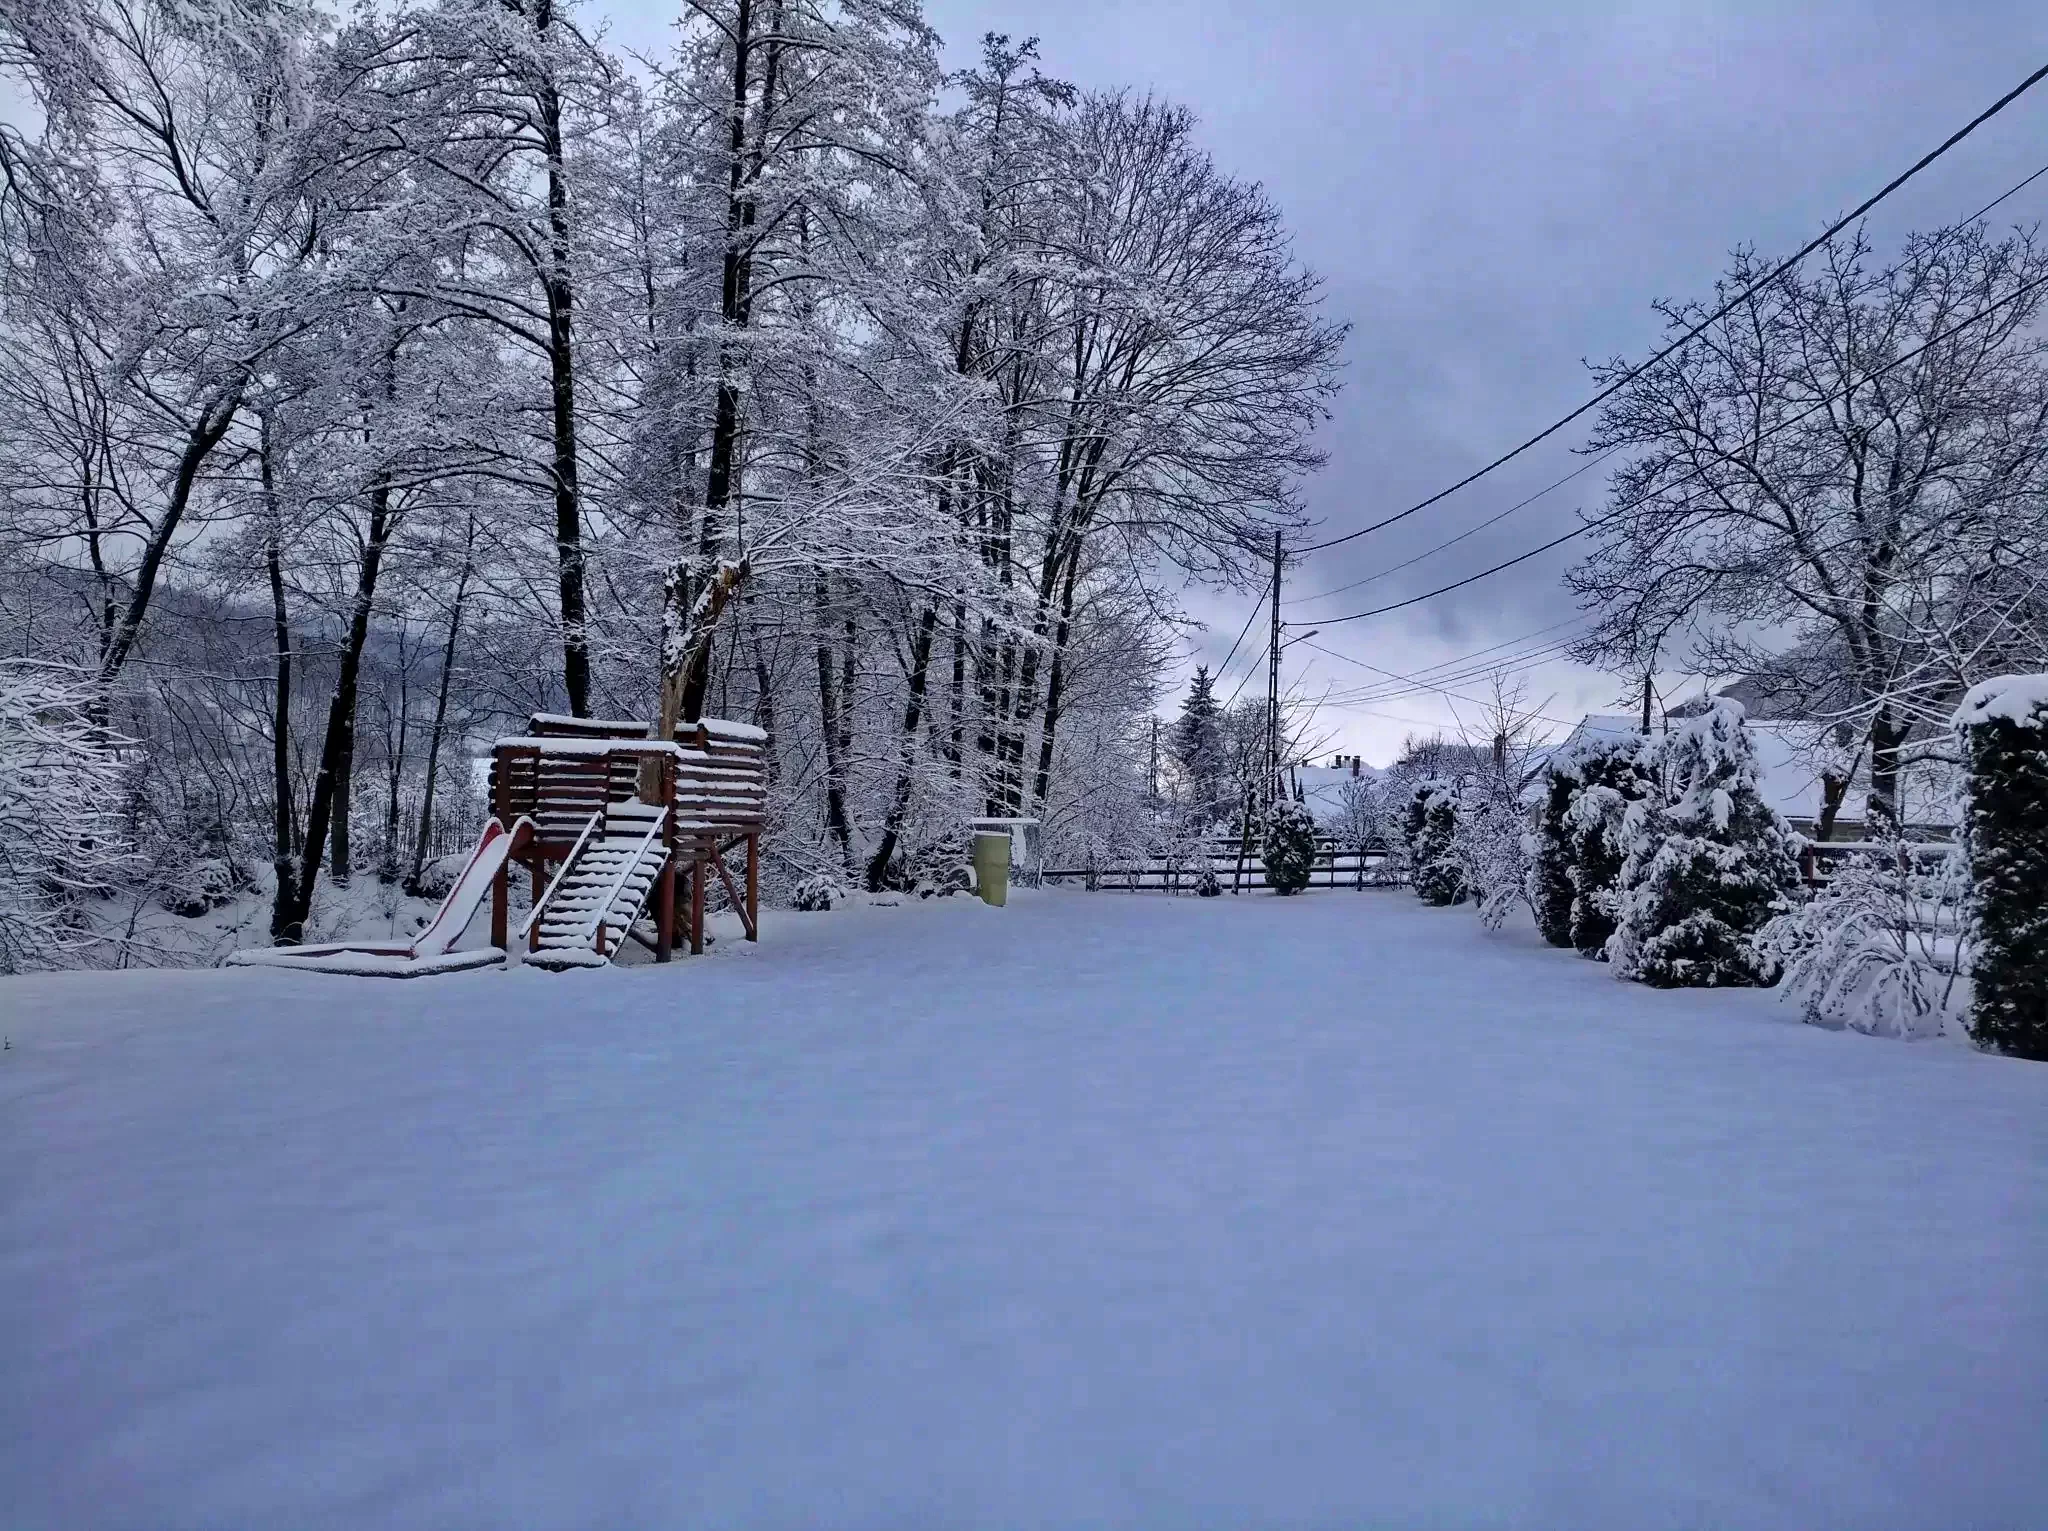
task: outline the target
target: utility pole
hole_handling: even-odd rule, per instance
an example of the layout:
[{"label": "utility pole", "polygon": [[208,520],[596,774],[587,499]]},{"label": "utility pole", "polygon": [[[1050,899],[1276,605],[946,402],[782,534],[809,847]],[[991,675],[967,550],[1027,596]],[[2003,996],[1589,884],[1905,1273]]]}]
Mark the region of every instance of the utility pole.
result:
[{"label": "utility pole", "polygon": [[1641,721],[1641,732],[1646,737],[1650,736],[1652,723],[1652,673],[1646,669],[1643,685]]},{"label": "utility pole", "polygon": [[1278,684],[1282,644],[1280,612],[1284,553],[1281,530],[1274,531],[1272,563],[1272,602],[1269,647],[1266,798],[1269,807],[1277,790],[1280,759],[1280,732],[1278,714]]}]

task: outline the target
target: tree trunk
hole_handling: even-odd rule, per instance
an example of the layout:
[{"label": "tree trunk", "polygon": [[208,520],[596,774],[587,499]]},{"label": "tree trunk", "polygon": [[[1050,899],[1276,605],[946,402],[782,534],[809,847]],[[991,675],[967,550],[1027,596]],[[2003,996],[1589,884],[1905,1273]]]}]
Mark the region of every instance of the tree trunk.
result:
[{"label": "tree trunk", "polygon": [[[721,271],[721,319],[728,336],[749,326],[751,311],[751,234],[756,216],[745,134],[753,91],[752,56],[756,41],[752,32],[753,0],[739,0],[728,36],[734,51],[728,146],[726,242]],[[733,375],[736,354],[728,337],[719,346],[719,381],[715,396],[713,431],[709,446],[704,507],[697,556],[707,563],[724,547],[726,513],[738,495],[740,474],[741,390]],[[677,645],[687,666],[677,678],[680,717],[693,720],[700,716],[708,687],[713,628],[708,624]],[[761,87],[763,125],[779,69],[780,45],[771,39]],[[721,596],[710,610],[712,625],[726,602]]]},{"label": "tree trunk", "polygon": [[475,522],[473,514],[466,527],[465,551],[454,592],[448,630],[442,652],[442,661],[430,734],[422,804],[411,867],[403,889],[409,896],[420,897],[425,864],[430,851],[439,757],[444,733],[453,666],[462,624],[466,594],[472,568]]},{"label": "tree trunk", "polygon": [[[587,625],[587,570],[581,535],[580,484],[576,422],[573,323],[574,294],[562,101],[557,81],[544,67],[533,90],[541,149],[545,164],[548,213],[548,249],[540,276],[547,313],[547,340],[551,401],[551,471],[558,564],[558,583],[565,692],[573,716],[589,716],[590,670]],[[555,0],[538,0],[531,13],[534,30],[544,40],[553,31]],[[519,16],[527,13],[519,0],[506,0],[507,8]]]},{"label": "tree trunk", "polygon": [[831,637],[829,586],[825,575],[818,576],[815,588],[816,637],[815,651],[820,703],[821,729],[826,759],[825,784],[827,829],[839,848],[841,862],[850,874],[853,870],[854,860],[846,808],[844,753],[846,744],[845,725],[841,714],[844,700],[838,688]]},{"label": "tree trunk", "polygon": [[1065,657],[1071,634],[1073,608],[1078,562],[1077,558],[1070,561],[1062,583],[1061,608],[1056,630],[1046,696],[1045,712],[1032,797],[1033,812],[1042,815],[1048,795],[1058,727],[1061,720],[1066,673]]},{"label": "tree trunk", "polygon": [[282,517],[276,495],[271,422],[264,417],[259,462],[262,489],[269,523],[265,541],[265,559],[272,605],[274,654],[272,769],[274,802],[272,862],[275,882],[270,928],[273,944],[287,939],[296,898],[298,864],[295,856],[293,794],[290,773],[290,745],[292,673],[292,647],[281,565]]},{"label": "tree trunk", "polygon": [[865,884],[870,892],[882,889],[890,863],[894,858],[914,788],[917,738],[922,720],[931,657],[937,628],[938,614],[936,605],[928,605],[921,618],[914,642],[904,719],[899,741],[898,776],[880,840],[867,865]]},{"label": "tree trunk", "polygon": [[400,795],[409,731],[409,683],[410,661],[404,650],[401,632],[399,687],[399,705],[395,748],[387,731],[387,798],[378,873],[380,881],[388,885],[398,880],[398,845],[400,814]]},{"label": "tree trunk", "polygon": [[122,618],[103,650],[100,674],[102,682],[112,682],[132,654],[164,560],[189,503],[203,465],[227,431],[240,405],[239,392],[208,407],[188,433],[165,509],[149,535]]},{"label": "tree trunk", "polygon": [[1831,839],[1840,808],[1850,784],[1849,778],[1823,771],[1821,777],[1821,811],[1816,821],[1814,839],[1825,842]]},{"label": "tree trunk", "polygon": [[955,601],[952,615],[952,648],[949,702],[950,706],[949,729],[945,754],[951,778],[958,782],[962,773],[964,746],[964,721],[966,646],[964,634],[965,618],[965,603]]},{"label": "tree trunk", "polygon": [[711,644],[720,615],[752,574],[748,561],[722,562],[691,598],[688,560],[680,560],[669,569],[664,588],[663,680],[656,736],[670,739],[681,722],[695,722],[700,717]]},{"label": "tree trunk", "polygon": [[1882,838],[1897,832],[1902,824],[1898,792],[1900,772],[1899,753],[1908,731],[1896,724],[1889,704],[1879,709],[1872,721],[1869,736],[1871,754],[1869,791],[1865,838]]},{"label": "tree trunk", "polygon": [[369,533],[359,571],[350,624],[341,657],[307,819],[301,878],[285,920],[284,941],[301,941],[317,881],[317,871],[332,828],[345,835],[348,776],[351,762],[360,664],[369,631],[378,576],[388,534],[388,492],[373,493]]}]

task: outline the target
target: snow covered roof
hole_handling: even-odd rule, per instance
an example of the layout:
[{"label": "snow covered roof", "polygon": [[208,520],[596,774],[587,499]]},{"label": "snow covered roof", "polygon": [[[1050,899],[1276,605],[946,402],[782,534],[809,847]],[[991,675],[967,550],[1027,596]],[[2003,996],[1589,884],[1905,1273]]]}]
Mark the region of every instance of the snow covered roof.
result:
[{"label": "snow covered roof", "polygon": [[1532,758],[1519,795],[1520,802],[1532,806],[1543,799],[1547,769],[1552,761],[1565,759],[1572,752],[1587,745],[1605,743],[1636,736],[1640,731],[1638,719],[1624,715],[1587,714],[1565,738]]},{"label": "snow covered roof", "polygon": [[683,754],[685,748],[672,742],[625,738],[596,738],[541,736],[508,736],[495,741],[498,748],[531,749],[547,755],[575,755],[599,757],[615,752],[652,755],[664,753]]},{"label": "snow covered roof", "polygon": [[[1817,820],[1822,808],[1821,764],[1826,752],[1827,725],[1794,720],[1751,720],[1748,725],[1758,757],[1761,791],[1767,802],[1788,819]],[[1901,819],[1908,825],[1947,826],[1952,816],[1947,804],[1953,780],[1952,768],[1941,762],[1920,762],[1902,769],[1899,791]],[[1838,810],[1838,818],[1851,823],[1868,819],[1868,750],[1858,757],[1851,783]]]},{"label": "snow covered roof", "polygon": [[[1344,783],[1354,779],[1351,767],[1302,766],[1295,769],[1294,777],[1301,790],[1303,802],[1320,827],[1330,825],[1342,816]],[[1383,774],[1380,768],[1362,764],[1358,773],[1358,779],[1376,778]]]},{"label": "snow covered roof", "polygon": [[[1760,790],[1766,801],[1785,818],[1811,822],[1818,819],[1822,809],[1821,764],[1828,752],[1829,725],[1807,721],[1749,719],[1747,725],[1758,759]],[[1947,805],[1953,769],[1941,762],[1921,762],[1904,769],[1900,786],[1902,818],[1908,825],[1947,826],[1951,815]],[[1556,759],[1580,745],[1628,738],[1640,733],[1640,720],[1627,715],[1588,715],[1546,759]],[[1838,811],[1838,819],[1855,824],[1867,818],[1868,762],[1865,750]]]}]

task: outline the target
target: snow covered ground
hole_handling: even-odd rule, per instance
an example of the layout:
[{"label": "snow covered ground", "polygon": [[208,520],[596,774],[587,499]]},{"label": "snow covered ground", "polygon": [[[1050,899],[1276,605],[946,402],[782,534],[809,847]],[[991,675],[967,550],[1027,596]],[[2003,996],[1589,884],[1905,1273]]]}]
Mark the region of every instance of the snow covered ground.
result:
[{"label": "snow covered ground", "polygon": [[2048,1067],[1804,1028],[1767,994],[1655,993],[1396,892],[1187,901],[1075,892],[1019,896],[1001,913],[962,901],[769,918],[762,948],[725,940],[707,960],[571,975],[492,971],[405,983],[238,970],[56,975],[0,982],[0,1521],[10,1527],[965,1527],[2040,1527],[2048,1479]]}]

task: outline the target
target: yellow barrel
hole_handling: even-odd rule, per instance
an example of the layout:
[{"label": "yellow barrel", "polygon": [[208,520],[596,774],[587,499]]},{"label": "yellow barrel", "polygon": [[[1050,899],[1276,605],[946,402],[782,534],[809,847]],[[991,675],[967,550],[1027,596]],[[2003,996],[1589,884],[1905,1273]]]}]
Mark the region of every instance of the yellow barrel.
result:
[{"label": "yellow barrel", "polygon": [[977,832],[973,838],[972,854],[978,893],[986,904],[1002,908],[1006,902],[1011,852],[1011,836],[1006,832]]}]

